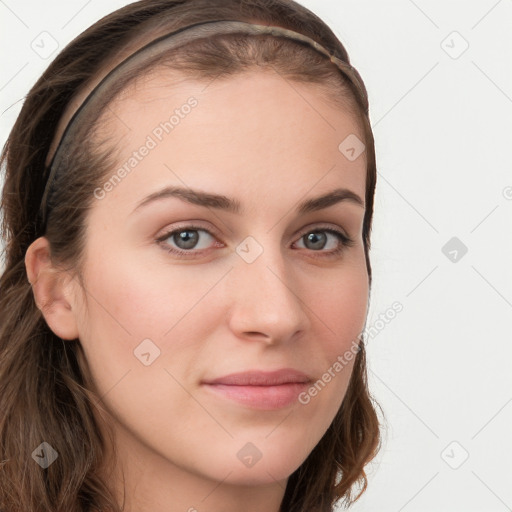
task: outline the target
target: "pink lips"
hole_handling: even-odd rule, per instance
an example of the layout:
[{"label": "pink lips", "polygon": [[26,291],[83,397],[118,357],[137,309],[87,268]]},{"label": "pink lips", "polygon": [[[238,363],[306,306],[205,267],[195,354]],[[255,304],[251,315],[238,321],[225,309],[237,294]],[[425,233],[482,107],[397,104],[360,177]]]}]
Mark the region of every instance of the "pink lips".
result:
[{"label": "pink lips", "polygon": [[301,372],[291,369],[282,369],[274,372],[256,371],[250,371],[228,375],[212,380],[202,382],[206,388],[218,395],[233,400],[250,407],[267,410],[277,409],[285,407],[296,401],[299,394],[307,388],[311,382],[311,378]]}]

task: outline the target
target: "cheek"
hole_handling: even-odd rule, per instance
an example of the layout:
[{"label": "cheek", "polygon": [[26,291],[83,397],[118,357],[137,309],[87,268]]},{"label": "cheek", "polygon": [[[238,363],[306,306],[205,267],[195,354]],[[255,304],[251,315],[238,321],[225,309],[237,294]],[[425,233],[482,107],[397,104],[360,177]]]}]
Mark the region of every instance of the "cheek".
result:
[{"label": "cheek", "polygon": [[317,318],[318,331],[323,333],[316,344],[316,351],[320,353],[321,367],[323,371],[316,386],[304,397],[303,404],[311,402],[314,409],[319,408],[330,411],[328,415],[333,418],[341,404],[350,380],[356,355],[358,351],[359,339],[364,327],[367,314],[369,288],[367,271],[364,259],[346,265],[333,279],[319,288],[317,293],[311,295],[311,310],[313,317]]},{"label": "cheek", "polygon": [[369,289],[368,276],[365,263],[360,259],[356,261],[348,261],[338,273],[333,272],[330,278],[322,281],[316,288],[315,292],[310,295],[310,307],[312,312],[325,327],[327,335],[322,346],[326,352],[332,355],[346,349],[347,344],[350,345],[351,341],[358,338],[363,328],[367,314]]},{"label": "cheek", "polygon": [[[216,294],[215,285],[229,267],[210,268],[198,266],[190,267],[167,264],[164,259],[148,261],[142,251],[115,251],[116,244],[96,244],[97,252],[91,249],[89,261],[85,275],[87,307],[81,316],[80,339],[98,390],[102,395],[115,386],[130,386],[130,391],[125,390],[128,396],[140,393],[154,394],[156,390],[180,388],[170,375],[183,382],[185,376],[197,376],[198,361],[208,360],[205,354],[209,347],[206,341],[211,337],[213,325],[222,322],[222,297]],[[179,399],[175,402],[177,409],[180,405]]]},{"label": "cheek", "polygon": [[[157,268],[145,265],[139,258],[122,257],[118,259],[99,258],[91,265],[85,279],[87,291],[87,307],[81,321],[80,338],[98,393],[111,415],[141,438],[159,440],[162,446],[180,446],[180,430],[193,421],[195,431],[211,427],[209,419],[189,394],[190,384],[197,373],[198,362],[206,359],[203,354],[214,314],[211,310],[212,299],[201,300],[219,279],[219,272],[210,272],[207,277],[199,272],[184,272],[178,267],[164,266]],[[172,418],[189,418],[178,425]]]}]

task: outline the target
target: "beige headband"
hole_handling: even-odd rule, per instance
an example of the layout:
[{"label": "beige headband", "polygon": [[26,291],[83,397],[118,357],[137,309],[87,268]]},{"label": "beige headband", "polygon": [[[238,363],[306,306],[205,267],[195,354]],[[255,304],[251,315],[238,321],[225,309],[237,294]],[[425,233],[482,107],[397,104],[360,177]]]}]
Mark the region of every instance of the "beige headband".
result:
[{"label": "beige headband", "polygon": [[255,34],[266,34],[295,40],[307,44],[330,59],[350,81],[357,90],[361,99],[367,98],[358,72],[350,64],[339,59],[332,55],[321,45],[305,35],[280,27],[261,25],[241,21],[227,20],[218,20],[199,23],[180,28],[155,39],[148,43],[131,54],[119,63],[97,82],[95,86],[76,110],[63,130],[58,144],[54,140],[48,158],[54,149],[53,157],[48,167],[48,176],[39,211],[44,229],[51,206],[49,203],[53,192],[58,186],[59,177],[65,175],[66,162],[69,156],[69,145],[81,127],[90,125],[97,118],[105,92],[109,90],[112,83],[124,83],[134,76],[142,63],[147,64],[158,59],[163,52],[182,46],[194,40],[205,38],[213,35],[234,33]]}]

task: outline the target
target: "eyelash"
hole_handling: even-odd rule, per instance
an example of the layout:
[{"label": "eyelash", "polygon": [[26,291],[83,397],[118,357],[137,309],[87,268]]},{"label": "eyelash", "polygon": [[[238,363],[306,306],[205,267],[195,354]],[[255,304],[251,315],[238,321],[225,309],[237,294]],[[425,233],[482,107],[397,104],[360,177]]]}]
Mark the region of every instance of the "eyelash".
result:
[{"label": "eyelash", "polygon": [[[187,231],[204,231],[214,238],[216,238],[212,232],[200,226],[192,225],[188,225],[186,226],[180,227],[167,232],[156,240],[159,243],[164,246],[166,251],[180,258],[200,257],[201,253],[194,253],[195,249],[186,250],[168,247],[170,245],[163,243],[175,234]],[[333,257],[341,255],[345,250],[355,245],[354,240],[343,233],[342,232],[332,228],[324,228],[320,227],[315,229],[310,229],[304,232],[299,238],[300,241],[306,234],[323,232],[332,234],[336,236],[340,242],[337,248],[328,252],[323,255],[314,257]],[[326,251],[321,250],[317,251],[311,250],[311,252],[317,252],[321,253]]]}]

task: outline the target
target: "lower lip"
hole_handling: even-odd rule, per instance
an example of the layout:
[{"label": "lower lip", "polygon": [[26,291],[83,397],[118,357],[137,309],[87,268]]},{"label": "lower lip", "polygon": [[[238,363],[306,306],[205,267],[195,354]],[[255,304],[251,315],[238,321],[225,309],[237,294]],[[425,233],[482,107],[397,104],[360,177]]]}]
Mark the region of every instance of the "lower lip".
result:
[{"label": "lower lip", "polygon": [[283,408],[289,406],[297,400],[299,394],[305,390],[309,385],[309,383],[288,383],[280,385],[268,386],[230,385],[216,384],[205,384],[206,388],[211,390],[216,394],[250,407],[265,410],[273,410]]}]

